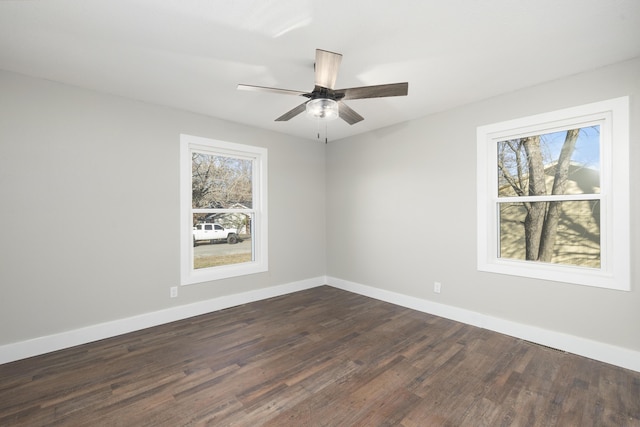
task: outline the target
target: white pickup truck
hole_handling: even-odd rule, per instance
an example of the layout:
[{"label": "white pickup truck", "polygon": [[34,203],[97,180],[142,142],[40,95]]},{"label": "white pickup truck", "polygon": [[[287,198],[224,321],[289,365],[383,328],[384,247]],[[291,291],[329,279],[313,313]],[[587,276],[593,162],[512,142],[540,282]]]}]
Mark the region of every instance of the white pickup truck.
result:
[{"label": "white pickup truck", "polygon": [[216,241],[226,240],[227,243],[234,244],[238,242],[239,238],[237,233],[237,229],[226,229],[222,226],[218,224],[208,223],[201,223],[193,227],[193,244],[195,248],[198,241],[210,241],[210,243],[214,243]]}]

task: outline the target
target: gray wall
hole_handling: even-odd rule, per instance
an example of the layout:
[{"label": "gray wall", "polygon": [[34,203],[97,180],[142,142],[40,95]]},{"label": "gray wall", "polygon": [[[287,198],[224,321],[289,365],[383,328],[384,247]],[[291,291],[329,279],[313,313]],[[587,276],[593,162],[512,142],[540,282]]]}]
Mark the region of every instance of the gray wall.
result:
[{"label": "gray wall", "polygon": [[[268,132],[186,112],[160,107],[0,71],[0,289],[0,345],[6,344],[212,298],[326,275],[534,326],[575,335],[640,351],[640,293],[638,289],[640,189],[636,186],[640,173],[633,165],[640,163],[640,58],[410,122],[325,145]],[[625,292],[476,272],[476,126],[624,95],[631,95],[631,142],[632,292]],[[178,299],[169,299],[169,287],[179,284],[178,162],[180,132],[269,148],[269,273],[182,287]],[[443,282],[442,294],[433,294],[433,281]]]},{"label": "gray wall", "polygon": [[[341,279],[432,301],[524,324],[586,338],[640,351],[640,290],[638,286],[640,235],[637,218],[640,218],[640,169],[634,166],[640,163],[640,58],[531,88],[374,132],[329,144],[327,152],[327,275]],[[631,219],[632,292],[626,292],[480,272],[476,271],[476,131],[477,126],[602,100],[630,94]],[[442,282],[442,294],[433,293],[433,281]]]},{"label": "gray wall", "polygon": [[[322,276],[325,272],[325,144],[271,133],[203,116],[106,95],[5,72],[0,73],[0,345],[61,332],[221,296]],[[181,287],[178,299],[169,299],[169,287],[179,285],[179,133],[267,147],[269,159],[269,273]]]}]

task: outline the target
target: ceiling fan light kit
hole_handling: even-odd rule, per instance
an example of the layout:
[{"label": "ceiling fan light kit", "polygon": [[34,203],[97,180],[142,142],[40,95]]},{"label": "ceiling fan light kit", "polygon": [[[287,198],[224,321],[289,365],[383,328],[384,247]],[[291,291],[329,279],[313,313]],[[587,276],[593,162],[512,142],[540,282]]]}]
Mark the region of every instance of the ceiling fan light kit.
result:
[{"label": "ceiling fan light kit", "polygon": [[343,56],[337,53],[316,49],[315,70],[315,85],[313,91],[307,92],[242,84],[238,85],[238,90],[268,92],[305,97],[309,99],[274,120],[279,121],[287,121],[305,111],[310,118],[326,121],[333,120],[339,117],[351,126],[365,119],[362,116],[345,104],[342,100],[403,96],[408,95],[408,82],[341,89],[334,89],[339,67]]},{"label": "ceiling fan light kit", "polygon": [[305,108],[308,116],[314,119],[319,119],[329,121],[337,119],[339,116],[339,109],[338,102],[332,99],[324,98],[317,98],[307,102]]}]

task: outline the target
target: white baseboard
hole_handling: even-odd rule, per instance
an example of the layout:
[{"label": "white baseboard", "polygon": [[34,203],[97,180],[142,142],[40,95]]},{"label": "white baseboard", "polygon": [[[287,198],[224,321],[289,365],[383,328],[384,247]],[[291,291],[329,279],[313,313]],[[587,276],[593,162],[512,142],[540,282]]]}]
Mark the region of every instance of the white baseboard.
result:
[{"label": "white baseboard", "polygon": [[212,299],[94,325],[87,327],[0,346],[0,364],[35,356],[147,328],[260,300],[283,295],[327,284],[334,287],[419,311],[435,315],[530,341],[614,365],[640,372],[640,352],[558,332],[506,320],[459,308],[332,277],[323,276],[290,283]]},{"label": "white baseboard", "polygon": [[640,352],[555,331],[540,328],[486,315],[476,312],[405,295],[332,277],[327,277],[327,284],[333,287],[405,307],[479,327],[558,349],[571,353],[639,372],[640,372]]},{"label": "white baseboard", "polygon": [[0,346],[0,364],[6,363],[63,349],[163,324],[239,305],[324,285],[326,284],[326,276],[314,278],[247,292],[220,297],[204,301],[170,308],[98,324],[82,328],[10,344]]}]

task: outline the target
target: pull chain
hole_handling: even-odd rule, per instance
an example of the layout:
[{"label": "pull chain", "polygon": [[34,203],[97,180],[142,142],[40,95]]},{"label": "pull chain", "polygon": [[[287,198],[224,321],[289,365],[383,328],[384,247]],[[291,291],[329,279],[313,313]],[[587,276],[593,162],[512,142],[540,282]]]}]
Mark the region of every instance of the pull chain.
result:
[{"label": "pull chain", "polygon": [[327,129],[328,131],[328,126],[326,122],[325,123],[325,144],[329,143],[328,142],[328,134]]},{"label": "pull chain", "polygon": [[[328,142],[328,125],[326,121],[325,122],[325,144],[329,143]],[[320,118],[318,118],[317,121],[317,139],[320,140]]]}]

